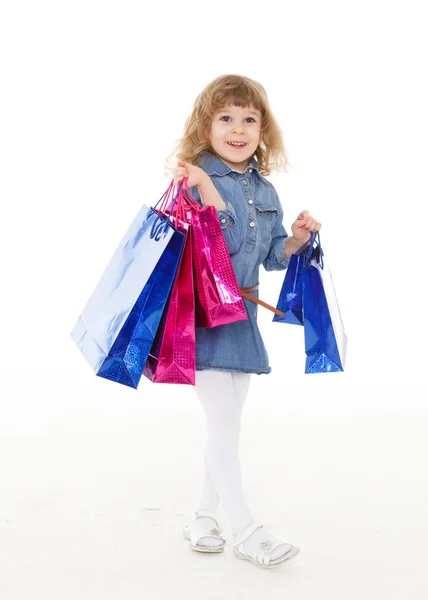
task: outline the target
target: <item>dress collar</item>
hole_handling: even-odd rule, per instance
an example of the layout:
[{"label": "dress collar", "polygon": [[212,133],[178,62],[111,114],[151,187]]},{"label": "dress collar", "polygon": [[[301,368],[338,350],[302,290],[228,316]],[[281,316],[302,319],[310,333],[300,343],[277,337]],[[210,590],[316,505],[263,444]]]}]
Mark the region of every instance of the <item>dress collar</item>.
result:
[{"label": "dress collar", "polygon": [[229,173],[234,172],[241,174],[247,173],[250,168],[260,176],[258,164],[256,159],[252,157],[246,167],[244,173],[236,171],[227,165],[220,159],[212,153],[204,150],[199,156],[197,160],[198,165],[205,170],[208,175],[225,175]]}]

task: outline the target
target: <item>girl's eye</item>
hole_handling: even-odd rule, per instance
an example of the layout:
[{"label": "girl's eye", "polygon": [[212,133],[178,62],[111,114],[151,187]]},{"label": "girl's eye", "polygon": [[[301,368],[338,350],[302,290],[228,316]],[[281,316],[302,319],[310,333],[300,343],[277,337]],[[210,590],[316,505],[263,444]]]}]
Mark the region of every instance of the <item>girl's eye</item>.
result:
[{"label": "girl's eye", "polygon": [[[228,119],[231,117],[226,116],[222,116],[220,119],[220,120],[224,119]],[[255,121],[252,117],[248,117],[246,120],[250,119],[255,122]]]}]

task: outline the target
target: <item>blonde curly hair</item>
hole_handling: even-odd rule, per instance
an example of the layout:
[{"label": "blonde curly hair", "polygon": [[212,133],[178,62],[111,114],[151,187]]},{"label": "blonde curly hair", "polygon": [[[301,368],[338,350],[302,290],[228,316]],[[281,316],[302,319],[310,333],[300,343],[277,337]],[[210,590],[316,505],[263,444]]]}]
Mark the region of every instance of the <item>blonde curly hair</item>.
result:
[{"label": "blonde curly hair", "polygon": [[266,92],[263,86],[254,80],[244,76],[233,74],[226,74],[218,77],[209,83],[195,100],[192,112],[185,122],[184,135],[176,143],[174,150],[166,159],[164,163],[166,171],[171,171],[176,165],[176,160],[182,160],[196,166],[199,155],[204,151],[214,152],[209,138],[213,116],[225,107],[231,105],[246,107],[251,104],[261,112],[260,142],[253,156],[257,159],[260,175],[270,175],[272,171],[288,171],[288,156],[282,140],[282,133],[270,108]]}]

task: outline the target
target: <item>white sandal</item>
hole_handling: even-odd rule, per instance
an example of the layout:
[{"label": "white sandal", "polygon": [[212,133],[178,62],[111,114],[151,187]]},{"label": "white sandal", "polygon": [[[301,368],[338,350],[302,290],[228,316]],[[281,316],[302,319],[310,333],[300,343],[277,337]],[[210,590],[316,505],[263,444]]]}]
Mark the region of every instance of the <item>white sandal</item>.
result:
[{"label": "white sandal", "polygon": [[[195,515],[194,520],[191,524],[185,525],[183,529],[183,535],[190,541],[189,545],[192,550],[203,552],[223,552],[226,541],[222,534],[215,514],[207,511],[198,511],[193,514]],[[202,527],[197,517],[203,517],[201,516],[210,517],[214,520],[216,524],[213,528],[208,530]],[[201,539],[201,538],[210,537],[222,541],[222,544],[214,546],[205,545],[198,543]]]},{"label": "white sandal", "polygon": [[279,564],[294,558],[300,551],[299,547],[288,544],[290,547],[286,554],[279,557],[277,559],[271,560],[271,555],[274,550],[285,543],[283,541],[276,544],[269,540],[260,543],[259,547],[259,551],[255,550],[250,554],[245,550],[244,541],[257,529],[263,526],[261,523],[257,522],[251,525],[239,536],[231,536],[234,540],[233,546],[233,550],[236,557],[245,560],[249,560],[258,566],[265,568],[271,568]]}]

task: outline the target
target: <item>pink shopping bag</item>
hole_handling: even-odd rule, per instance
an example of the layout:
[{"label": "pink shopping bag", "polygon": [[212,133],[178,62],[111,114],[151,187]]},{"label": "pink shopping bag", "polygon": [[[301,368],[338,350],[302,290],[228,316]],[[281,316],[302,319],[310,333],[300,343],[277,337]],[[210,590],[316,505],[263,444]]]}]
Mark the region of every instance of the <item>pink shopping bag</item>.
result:
[{"label": "pink shopping bag", "polygon": [[190,209],[193,244],[193,262],[195,285],[195,326],[209,328],[248,319],[246,310],[235,274],[216,210],[214,206],[206,206],[202,208],[197,201],[191,194],[187,184],[187,178],[184,178],[181,190],[184,198],[185,204]]},{"label": "pink shopping bag", "polygon": [[162,317],[162,321],[151,349],[144,369],[143,374],[154,383],[169,383],[195,385],[196,353],[195,330],[195,301],[192,259],[192,226],[185,220],[190,218],[189,211],[185,209],[182,195],[178,195],[176,208],[173,212],[175,216],[175,225],[177,229],[186,235],[186,239],[183,252],[173,287]]}]

